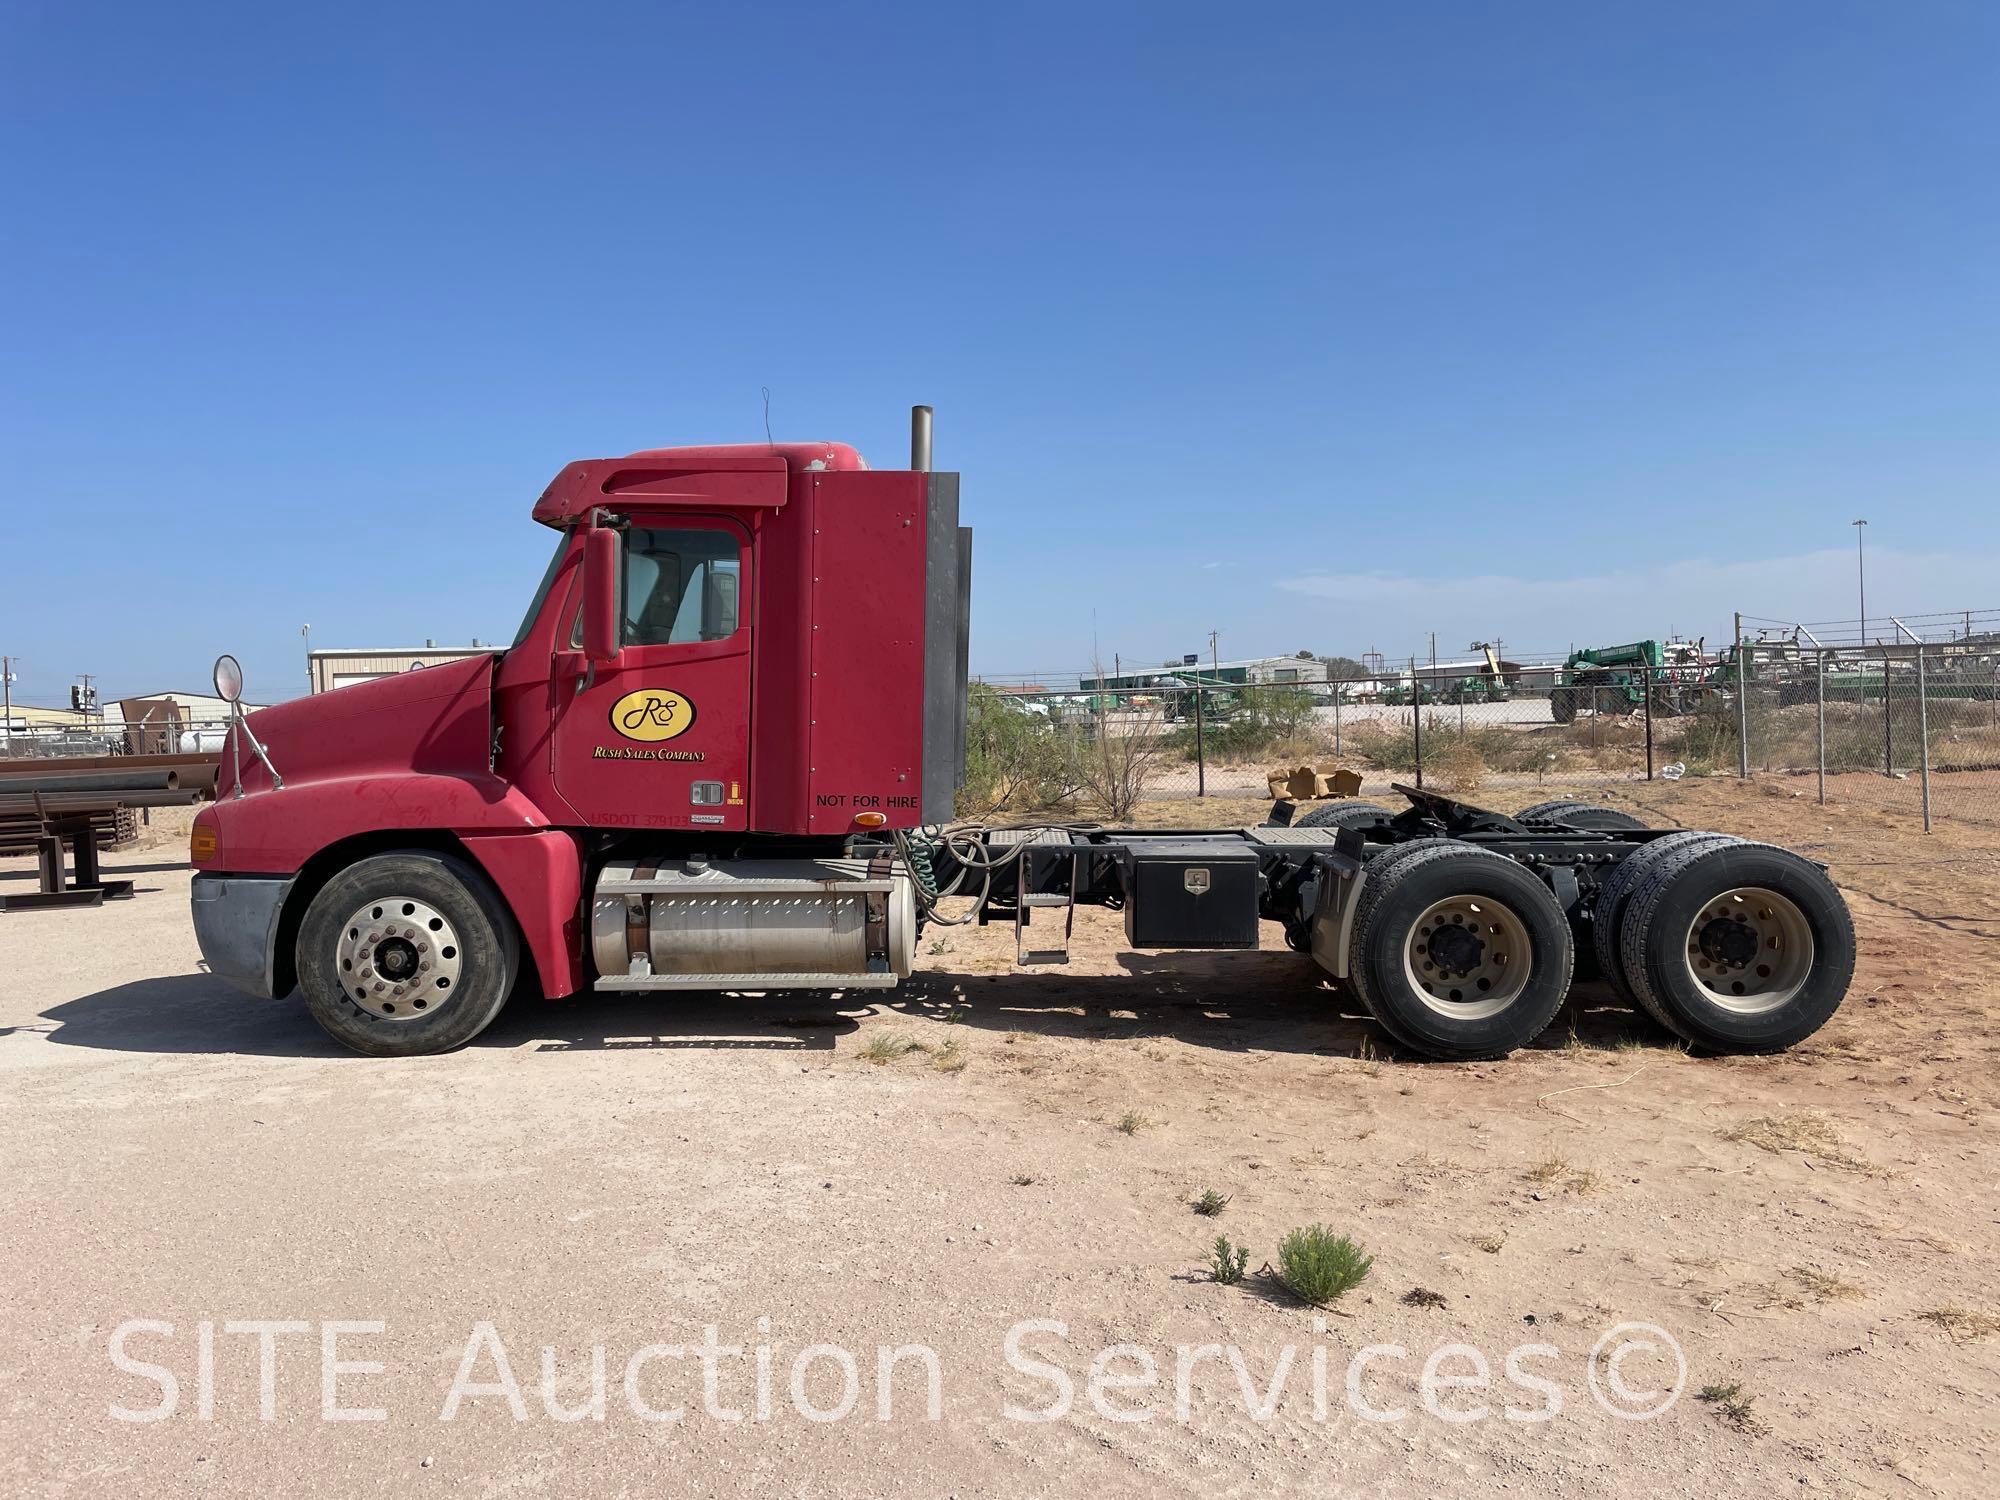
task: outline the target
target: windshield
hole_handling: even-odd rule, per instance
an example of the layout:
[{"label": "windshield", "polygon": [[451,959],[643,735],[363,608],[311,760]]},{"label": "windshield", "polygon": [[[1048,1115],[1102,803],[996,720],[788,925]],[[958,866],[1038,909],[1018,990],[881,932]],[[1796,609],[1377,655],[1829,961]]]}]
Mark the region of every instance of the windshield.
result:
[{"label": "windshield", "polygon": [[559,536],[554,552],[543,577],[530,603],[512,644],[517,647],[522,644],[540,612],[553,584],[567,551],[569,540],[568,531]]}]

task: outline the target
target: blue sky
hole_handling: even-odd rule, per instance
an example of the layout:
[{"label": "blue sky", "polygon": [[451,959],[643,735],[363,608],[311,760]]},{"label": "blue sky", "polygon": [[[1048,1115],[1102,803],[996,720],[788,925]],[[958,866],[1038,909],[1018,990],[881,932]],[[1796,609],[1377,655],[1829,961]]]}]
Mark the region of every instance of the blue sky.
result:
[{"label": "blue sky", "polygon": [[216,651],[237,651],[260,698],[302,689],[300,623],[324,646],[509,636],[549,546],[527,507],[562,462],[648,445],[761,437],[764,386],[778,436],[853,440],[880,465],[903,463],[909,403],[937,405],[939,465],[960,468],[978,541],[974,666],[1023,673],[1196,650],[1395,652],[1495,635],[1524,650],[1725,628],[1732,608],[1788,619],[1852,615],[1851,518],[1871,517],[1870,610],[2000,606],[2000,9],[1982,3],[1456,4],[1278,6],[129,6],[14,2],[0,16],[0,297],[1,650],[21,657],[19,698],[55,702],[81,670],[117,693],[200,686]]}]

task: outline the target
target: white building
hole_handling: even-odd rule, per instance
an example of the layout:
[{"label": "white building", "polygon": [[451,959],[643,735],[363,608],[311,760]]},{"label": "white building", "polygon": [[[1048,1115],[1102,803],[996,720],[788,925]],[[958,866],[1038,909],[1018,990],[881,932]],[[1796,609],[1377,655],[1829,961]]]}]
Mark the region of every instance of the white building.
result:
[{"label": "white building", "polygon": [[346,648],[313,649],[308,654],[312,693],[318,693],[415,669],[482,655],[492,655],[504,649],[496,645],[481,645],[476,641],[469,647],[439,647],[428,641],[422,647]]}]

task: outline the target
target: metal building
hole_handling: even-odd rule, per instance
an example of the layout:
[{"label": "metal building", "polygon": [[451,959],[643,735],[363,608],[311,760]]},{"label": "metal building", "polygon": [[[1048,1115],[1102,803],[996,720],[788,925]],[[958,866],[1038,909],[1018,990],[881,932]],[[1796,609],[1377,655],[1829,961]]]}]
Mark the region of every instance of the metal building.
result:
[{"label": "metal building", "polygon": [[438,647],[429,642],[419,647],[349,648],[313,649],[308,656],[312,693],[319,693],[428,666],[460,660],[473,656],[497,654],[503,647],[476,644],[466,647]]},{"label": "metal building", "polygon": [[1279,656],[1212,663],[1207,657],[1191,657],[1156,668],[1130,670],[1114,675],[1080,677],[1082,691],[1112,691],[1177,685],[1196,675],[1202,682],[1252,686],[1325,684],[1329,679],[1327,663],[1313,656]]}]

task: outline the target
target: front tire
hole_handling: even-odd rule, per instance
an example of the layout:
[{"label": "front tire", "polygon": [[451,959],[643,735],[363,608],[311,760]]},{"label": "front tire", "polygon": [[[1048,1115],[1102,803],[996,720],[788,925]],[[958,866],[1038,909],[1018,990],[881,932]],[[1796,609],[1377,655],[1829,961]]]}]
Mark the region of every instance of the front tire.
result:
[{"label": "front tire", "polygon": [[1569,989],[1574,956],[1570,926],[1550,889],[1516,862],[1496,853],[1447,838],[1407,844],[1370,862],[1350,940],[1349,981],[1372,1015],[1400,1044],[1435,1059],[1465,1060],[1501,1056],[1537,1037],[1552,1022]]},{"label": "front tire", "polygon": [[369,857],[337,873],[314,897],[300,926],[296,954],[300,983],[312,1015],[328,1034],[352,1050],[374,1056],[413,1056],[449,1051],[470,1041],[490,1024],[507,1000],[519,971],[519,939],[510,913],[482,873],[461,858],[414,849]]}]

